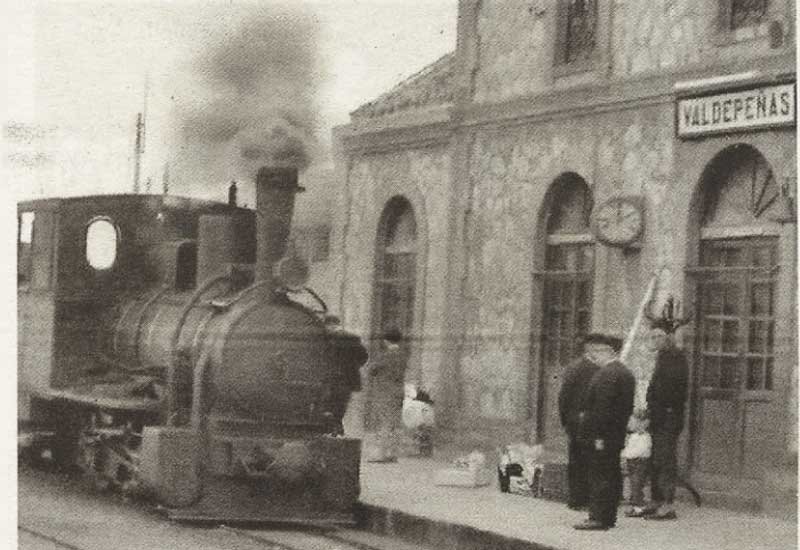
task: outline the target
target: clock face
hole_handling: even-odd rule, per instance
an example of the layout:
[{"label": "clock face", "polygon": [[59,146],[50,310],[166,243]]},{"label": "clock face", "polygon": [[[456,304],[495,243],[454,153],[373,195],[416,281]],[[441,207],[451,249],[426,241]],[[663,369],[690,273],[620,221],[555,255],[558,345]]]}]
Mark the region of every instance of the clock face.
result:
[{"label": "clock face", "polygon": [[640,236],[643,226],[643,216],[641,208],[637,202],[627,198],[615,198],[601,205],[594,217],[594,223],[597,239],[612,245],[626,245],[632,243]]}]

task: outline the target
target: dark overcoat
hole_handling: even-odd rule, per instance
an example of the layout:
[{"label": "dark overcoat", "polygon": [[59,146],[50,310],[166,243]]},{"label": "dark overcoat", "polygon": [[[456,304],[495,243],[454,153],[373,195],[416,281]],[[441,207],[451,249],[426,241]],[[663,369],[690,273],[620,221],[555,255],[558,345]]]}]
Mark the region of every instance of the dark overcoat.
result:
[{"label": "dark overcoat", "polygon": [[622,449],[624,445],[628,420],[633,411],[635,388],[635,378],[628,368],[618,361],[612,361],[599,369],[592,378],[586,396],[586,411],[584,427],[581,437],[590,443],[602,438],[607,449]]},{"label": "dark overcoat", "polygon": [[689,370],[688,364],[684,351],[677,348],[668,348],[658,351],[656,358],[655,367],[648,387],[646,396],[650,421],[650,427],[652,431],[659,431],[663,430],[680,432],[683,425],[688,390]]},{"label": "dark overcoat", "polygon": [[560,421],[568,436],[572,438],[579,435],[581,416],[585,410],[585,398],[591,379],[600,367],[586,358],[582,357],[569,366],[566,370],[558,398]]}]

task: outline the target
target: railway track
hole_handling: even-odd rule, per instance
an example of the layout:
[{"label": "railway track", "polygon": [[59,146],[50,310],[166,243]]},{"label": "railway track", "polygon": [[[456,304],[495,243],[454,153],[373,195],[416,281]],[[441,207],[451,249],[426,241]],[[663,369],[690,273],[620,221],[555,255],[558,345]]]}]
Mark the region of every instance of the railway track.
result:
[{"label": "railway track", "polygon": [[78,481],[55,473],[22,468],[18,472],[18,548],[25,550],[152,550],[190,548],[194,550],[422,550],[419,546],[357,530],[308,525],[300,527],[252,525],[186,524],[168,520],[148,506],[135,501],[125,501],[113,493],[94,493]]},{"label": "railway track", "polygon": [[[219,549],[252,550],[360,550],[413,549],[417,547],[373,535],[347,530],[322,530],[318,529],[292,530],[245,529],[227,526],[220,526],[206,531],[206,539]],[[18,525],[18,545],[19,549],[42,550],[96,550],[109,540],[92,539],[76,541],[68,534],[54,534],[45,532],[41,529],[22,525]]]}]

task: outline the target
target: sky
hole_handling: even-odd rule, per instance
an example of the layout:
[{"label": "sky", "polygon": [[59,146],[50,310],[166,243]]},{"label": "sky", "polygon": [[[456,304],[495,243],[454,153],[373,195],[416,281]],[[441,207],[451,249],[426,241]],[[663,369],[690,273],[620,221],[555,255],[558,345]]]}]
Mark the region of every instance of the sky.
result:
[{"label": "sky", "polygon": [[244,176],[274,151],[263,142],[280,135],[287,142],[276,146],[283,155],[298,142],[311,168],[328,163],[331,127],[349,122],[347,114],[455,48],[457,0],[309,0],[305,2],[160,0],[156,1],[52,1],[4,3],[7,43],[4,135],[7,188],[16,199],[44,196],[128,192],[132,189],[136,113],[146,111],[145,141],[141,167],[141,190],[160,192],[167,161],[170,182],[181,194],[203,196],[220,180]]}]

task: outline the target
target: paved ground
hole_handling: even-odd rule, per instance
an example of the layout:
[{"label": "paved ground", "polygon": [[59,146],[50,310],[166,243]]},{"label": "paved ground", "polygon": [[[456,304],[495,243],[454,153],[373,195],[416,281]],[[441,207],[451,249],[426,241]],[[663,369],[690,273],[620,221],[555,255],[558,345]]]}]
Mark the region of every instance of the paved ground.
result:
[{"label": "paved ground", "polygon": [[647,550],[788,550],[797,547],[797,527],[794,523],[706,507],[697,508],[690,504],[679,504],[679,520],[669,522],[659,522],[620,517],[617,528],[604,532],[582,532],[571,528],[586,517],[585,513],[571,511],[563,504],[546,500],[500,493],[496,485],[473,489],[436,487],[431,482],[434,471],[446,464],[426,459],[405,458],[394,464],[363,464],[362,469],[362,502],[374,507],[398,511],[434,522],[462,525],[532,543],[543,548],[571,550],[604,550],[641,548]]},{"label": "paved ground", "polygon": [[319,550],[379,548],[398,550],[420,549],[423,545],[438,550],[476,548],[543,548],[561,550],[606,550],[640,548],[648,550],[730,550],[787,550],[798,547],[796,524],[769,518],[683,504],[678,508],[679,520],[672,522],[656,522],[620,517],[618,528],[605,532],[578,532],[570,527],[586,515],[568,510],[562,503],[500,493],[495,485],[475,489],[436,487],[430,482],[435,470],[447,464],[427,459],[405,458],[394,464],[362,464],[362,499],[366,512],[365,524],[380,533],[405,537],[412,545],[365,533],[341,532],[339,538],[315,538],[308,533],[262,529],[239,533],[226,528],[200,528],[170,522],[143,506],[123,501],[116,495],[95,495],[71,479],[22,468],[19,474],[19,547],[28,549],[131,550],[147,549],[192,550],[240,549],[245,550],[286,549]]}]

